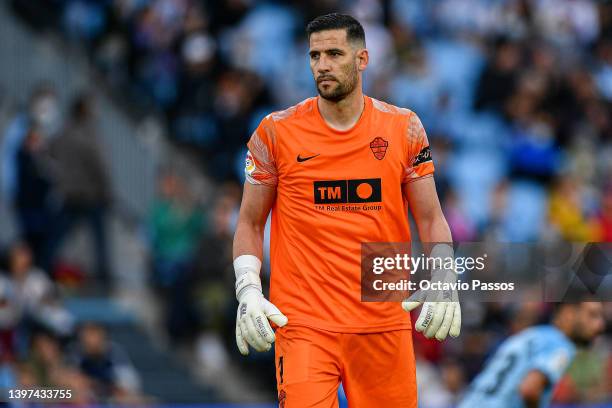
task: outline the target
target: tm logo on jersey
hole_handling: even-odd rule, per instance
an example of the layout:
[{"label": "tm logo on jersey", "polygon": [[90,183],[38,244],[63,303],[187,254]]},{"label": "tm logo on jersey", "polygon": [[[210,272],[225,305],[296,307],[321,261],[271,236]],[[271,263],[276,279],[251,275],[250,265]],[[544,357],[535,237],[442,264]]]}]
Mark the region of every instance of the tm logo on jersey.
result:
[{"label": "tm logo on jersey", "polygon": [[314,204],[320,204],[357,203],[363,203],[382,202],[381,178],[375,178],[373,179],[334,180],[322,181],[314,181]]}]

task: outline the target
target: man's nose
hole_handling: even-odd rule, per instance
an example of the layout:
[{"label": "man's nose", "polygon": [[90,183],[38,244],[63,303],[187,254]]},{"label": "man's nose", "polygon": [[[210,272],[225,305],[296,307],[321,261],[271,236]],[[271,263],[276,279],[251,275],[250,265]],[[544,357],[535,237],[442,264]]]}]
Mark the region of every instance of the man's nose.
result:
[{"label": "man's nose", "polygon": [[327,58],[323,56],[322,55],[319,59],[317,66],[317,71],[321,73],[329,72],[331,67]]}]

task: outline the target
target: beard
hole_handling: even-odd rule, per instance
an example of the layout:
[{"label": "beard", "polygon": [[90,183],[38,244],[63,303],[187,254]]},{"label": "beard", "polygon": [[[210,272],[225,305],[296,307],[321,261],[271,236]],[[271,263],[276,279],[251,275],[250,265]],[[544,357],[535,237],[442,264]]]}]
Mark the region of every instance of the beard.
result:
[{"label": "beard", "polygon": [[593,344],[594,340],[595,339],[591,338],[578,337],[572,339],[574,344],[579,348],[588,348]]},{"label": "beard", "polygon": [[[358,83],[358,77],[357,70],[354,66],[350,66],[345,70],[347,79],[344,82],[340,81],[334,76],[322,76],[317,79],[317,91],[322,98],[334,102],[339,102],[345,98],[354,91]],[[322,79],[326,79],[335,81],[337,85],[324,89],[319,83]]]},{"label": "beard", "polygon": [[582,348],[587,348],[591,346],[595,339],[594,336],[589,336],[585,335],[585,331],[579,325],[572,332],[570,337],[572,341],[577,347]]}]

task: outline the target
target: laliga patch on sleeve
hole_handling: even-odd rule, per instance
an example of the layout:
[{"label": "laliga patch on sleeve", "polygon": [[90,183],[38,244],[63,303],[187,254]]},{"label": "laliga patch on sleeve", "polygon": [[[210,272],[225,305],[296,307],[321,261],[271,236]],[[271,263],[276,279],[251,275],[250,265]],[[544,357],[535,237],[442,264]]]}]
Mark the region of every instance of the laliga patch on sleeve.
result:
[{"label": "laliga patch on sleeve", "polygon": [[256,168],[254,159],[250,151],[247,151],[247,153],[245,161],[245,171],[250,177]]},{"label": "laliga patch on sleeve", "polygon": [[560,350],[551,357],[549,364],[549,368],[552,372],[559,373],[563,373],[567,367],[569,363],[569,358],[568,353],[564,350]]}]

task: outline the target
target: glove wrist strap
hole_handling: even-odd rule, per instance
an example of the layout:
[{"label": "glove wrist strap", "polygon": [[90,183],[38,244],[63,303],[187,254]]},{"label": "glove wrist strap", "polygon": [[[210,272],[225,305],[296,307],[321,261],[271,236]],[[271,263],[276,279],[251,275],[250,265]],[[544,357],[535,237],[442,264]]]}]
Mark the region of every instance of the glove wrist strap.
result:
[{"label": "glove wrist strap", "polygon": [[262,294],[262,289],[260,277],[259,275],[261,266],[261,261],[256,257],[252,255],[241,255],[235,259],[233,263],[236,277],[235,290],[236,288],[236,297],[239,302],[248,293],[250,293],[256,290],[260,294]]},{"label": "glove wrist strap", "polygon": [[258,274],[252,273],[248,273],[244,274],[236,280],[235,288],[236,290],[236,297],[239,302],[246,294],[255,291],[262,295],[262,288],[260,279]]}]

